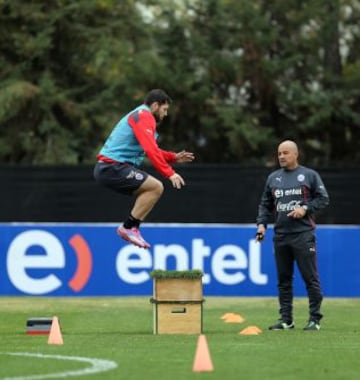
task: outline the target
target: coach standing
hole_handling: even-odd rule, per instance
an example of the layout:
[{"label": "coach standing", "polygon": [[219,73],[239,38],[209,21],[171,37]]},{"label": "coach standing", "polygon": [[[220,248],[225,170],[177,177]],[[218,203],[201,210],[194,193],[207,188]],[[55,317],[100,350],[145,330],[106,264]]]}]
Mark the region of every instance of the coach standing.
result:
[{"label": "coach standing", "polygon": [[280,169],[273,172],[268,176],[259,206],[257,221],[257,230],[256,239],[261,242],[265,236],[267,224],[271,222],[274,214],[274,247],[277,272],[280,310],[280,320],[268,329],[273,330],[280,330],[291,329],[295,327],[293,319],[293,285],[294,263],[296,263],[305,283],[309,300],[309,321],[303,330],[320,330],[320,321],[323,316],[320,310],[323,297],[317,267],[317,260],[314,215],[316,211],[326,207],[329,203],[329,197],[324,185],[318,173],[313,170],[298,164],[298,148],[295,142],[287,140],[278,145],[278,158]]}]

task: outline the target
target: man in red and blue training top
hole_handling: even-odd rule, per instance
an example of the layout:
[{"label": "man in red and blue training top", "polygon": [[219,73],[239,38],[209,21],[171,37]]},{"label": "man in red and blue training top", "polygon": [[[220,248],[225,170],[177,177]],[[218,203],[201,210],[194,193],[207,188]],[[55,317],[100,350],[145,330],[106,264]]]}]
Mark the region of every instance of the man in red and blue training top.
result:
[{"label": "man in red and blue training top", "polygon": [[167,114],[172,99],[161,89],[154,89],[149,92],[144,99],[144,103],[128,113],[117,123],[97,156],[97,163],[94,169],[94,177],[98,183],[125,195],[135,195],[136,199],[128,219],[117,229],[117,233],[125,240],[139,247],[149,248],[150,244],[143,239],[139,231],[140,224],[147,216],[162,195],[164,188],[162,182],[147,173],[139,168],[146,155],[155,168],[161,175],[170,180],[174,188],[179,189],[185,185],[184,179],[172,168],[171,164],[176,163],[193,161],[194,157],[193,153],[185,151],[177,153],[160,149],[157,143],[158,134],[156,130],[157,125]]}]

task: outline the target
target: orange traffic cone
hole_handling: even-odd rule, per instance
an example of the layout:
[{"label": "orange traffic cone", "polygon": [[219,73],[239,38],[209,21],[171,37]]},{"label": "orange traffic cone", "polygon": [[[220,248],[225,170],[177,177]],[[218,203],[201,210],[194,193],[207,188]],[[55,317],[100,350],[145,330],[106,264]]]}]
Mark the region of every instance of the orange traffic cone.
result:
[{"label": "orange traffic cone", "polygon": [[256,326],[249,326],[247,327],[238,333],[242,335],[258,335],[263,332],[263,331]]},{"label": "orange traffic cone", "polygon": [[211,359],[210,354],[208,347],[207,342],[205,335],[200,335],[198,338],[196,351],[193,366],[193,372],[210,372],[214,370],[213,364]]},{"label": "orange traffic cone", "polygon": [[226,323],[242,323],[246,320],[239,314],[233,314],[224,319],[225,324]]},{"label": "orange traffic cone", "polygon": [[235,315],[234,313],[226,313],[222,315],[221,318],[223,320],[225,320]]},{"label": "orange traffic cone", "polygon": [[58,317],[54,316],[52,322],[48,340],[48,344],[53,344],[62,345],[63,343],[63,341],[59,323]]}]

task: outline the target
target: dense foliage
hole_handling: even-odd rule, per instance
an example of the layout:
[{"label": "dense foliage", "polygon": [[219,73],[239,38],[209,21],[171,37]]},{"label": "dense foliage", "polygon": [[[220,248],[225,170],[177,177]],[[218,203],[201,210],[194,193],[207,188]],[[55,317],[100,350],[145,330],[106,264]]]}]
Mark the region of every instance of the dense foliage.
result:
[{"label": "dense foliage", "polygon": [[161,135],[160,145],[166,149],[179,150],[185,148],[195,152],[198,162],[225,162],[268,165],[272,163],[277,142],[285,138],[294,138],[305,152],[305,162],[317,165],[360,164],[360,0],[179,0],[175,1],[159,0],[58,0],[44,1],[0,0],[0,161],[4,163],[66,163],[73,164],[94,162],[97,151],[118,118],[132,107],[139,104],[150,88],[164,88],[174,100],[170,116],[159,128]]}]

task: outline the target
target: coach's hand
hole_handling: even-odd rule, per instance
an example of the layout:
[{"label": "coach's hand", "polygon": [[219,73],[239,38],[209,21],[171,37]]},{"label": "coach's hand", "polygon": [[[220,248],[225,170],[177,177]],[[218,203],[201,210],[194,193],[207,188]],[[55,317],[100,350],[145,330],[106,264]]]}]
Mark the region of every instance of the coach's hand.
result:
[{"label": "coach's hand", "polygon": [[258,242],[262,242],[264,240],[266,232],[266,229],[264,225],[263,224],[259,224],[258,227],[257,232],[255,236],[255,240]]},{"label": "coach's hand", "polygon": [[175,173],[173,175],[169,177],[169,179],[171,182],[174,188],[179,189],[186,184],[184,180],[179,174]]},{"label": "coach's hand", "polygon": [[297,207],[286,215],[289,217],[293,217],[291,218],[299,219],[303,218],[306,214],[306,209],[304,207],[298,206],[300,207]]}]

